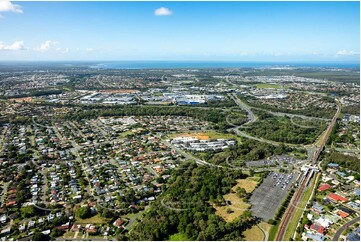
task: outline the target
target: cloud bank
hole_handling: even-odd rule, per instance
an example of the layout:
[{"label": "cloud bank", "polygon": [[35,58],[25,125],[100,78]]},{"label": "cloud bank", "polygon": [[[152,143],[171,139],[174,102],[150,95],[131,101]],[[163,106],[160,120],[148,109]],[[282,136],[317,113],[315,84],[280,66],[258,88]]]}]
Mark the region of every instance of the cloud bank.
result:
[{"label": "cloud bank", "polygon": [[360,53],[351,50],[351,51],[344,49],[345,50],[341,50],[336,53],[336,56],[352,56],[357,55]]},{"label": "cloud bank", "polygon": [[157,16],[168,16],[172,15],[172,11],[170,9],[163,7],[161,7],[157,9],[154,12],[154,14]]},{"label": "cloud bank", "polygon": [[53,41],[49,40],[40,45],[40,47],[33,49],[37,51],[44,52],[50,50],[52,46],[56,45],[57,44],[59,43],[57,41]]},{"label": "cloud bank", "polygon": [[22,41],[15,41],[15,42],[9,45],[3,44],[5,43],[0,42],[0,50],[3,51],[14,51],[23,50],[25,49],[24,42]]},{"label": "cloud bank", "polygon": [[19,5],[11,3],[10,0],[0,0],[0,12],[8,12],[23,13],[23,11]]}]

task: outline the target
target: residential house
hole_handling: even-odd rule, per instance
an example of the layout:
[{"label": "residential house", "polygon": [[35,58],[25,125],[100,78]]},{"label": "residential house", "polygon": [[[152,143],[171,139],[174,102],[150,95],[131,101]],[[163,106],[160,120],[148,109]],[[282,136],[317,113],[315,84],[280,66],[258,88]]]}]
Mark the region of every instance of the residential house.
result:
[{"label": "residential house", "polygon": [[347,198],[343,197],[333,193],[331,193],[328,195],[328,199],[329,197],[332,201],[336,202],[340,201],[343,202],[347,202]]},{"label": "residential house", "polygon": [[310,230],[319,233],[317,234],[321,234],[324,235],[326,231],[326,228],[325,227],[318,224],[314,224],[316,223],[312,224],[310,227]]}]

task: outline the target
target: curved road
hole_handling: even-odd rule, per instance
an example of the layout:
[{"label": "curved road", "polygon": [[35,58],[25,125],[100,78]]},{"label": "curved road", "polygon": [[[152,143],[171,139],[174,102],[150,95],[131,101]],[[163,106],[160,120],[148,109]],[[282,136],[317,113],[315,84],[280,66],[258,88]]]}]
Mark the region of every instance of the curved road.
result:
[{"label": "curved road", "polygon": [[244,124],[242,126],[250,124],[256,121],[257,119],[257,118],[252,111],[250,107],[239,99],[236,95],[237,94],[231,93],[233,94],[229,94],[229,97],[234,100],[234,101],[239,107],[247,112],[247,115],[249,120]]},{"label": "curved road", "polygon": [[287,113],[271,111],[266,109],[254,107],[251,108],[253,109],[267,112],[275,116],[279,116],[298,117],[304,119],[311,119],[329,122],[331,119],[316,117],[306,116],[301,114],[297,114]]},{"label": "curved road", "polygon": [[345,230],[350,226],[355,223],[360,221],[360,217],[357,217],[352,220],[348,222],[339,228],[332,239],[332,241],[338,241],[338,240],[340,236],[343,232]]}]

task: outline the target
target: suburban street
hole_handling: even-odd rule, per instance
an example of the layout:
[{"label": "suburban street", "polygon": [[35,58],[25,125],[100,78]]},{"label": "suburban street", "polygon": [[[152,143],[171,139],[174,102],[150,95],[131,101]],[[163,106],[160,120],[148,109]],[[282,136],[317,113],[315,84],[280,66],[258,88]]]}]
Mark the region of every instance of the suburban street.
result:
[{"label": "suburban street", "polygon": [[332,239],[334,241],[338,241],[339,239],[339,238],[343,232],[345,230],[352,225],[360,221],[360,217],[357,217],[353,219],[342,226],[338,229]]}]

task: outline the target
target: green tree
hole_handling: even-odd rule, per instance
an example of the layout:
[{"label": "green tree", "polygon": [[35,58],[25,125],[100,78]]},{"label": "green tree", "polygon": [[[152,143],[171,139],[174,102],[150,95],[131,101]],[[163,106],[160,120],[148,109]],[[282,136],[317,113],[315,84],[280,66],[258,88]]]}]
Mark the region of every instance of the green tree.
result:
[{"label": "green tree", "polygon": [[91,212],[89,207],[87,206],[79,208],[76,212],[76,216],[82,219],[85,219],[90,217],[91,216]]}]

